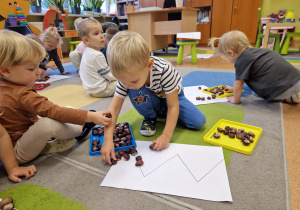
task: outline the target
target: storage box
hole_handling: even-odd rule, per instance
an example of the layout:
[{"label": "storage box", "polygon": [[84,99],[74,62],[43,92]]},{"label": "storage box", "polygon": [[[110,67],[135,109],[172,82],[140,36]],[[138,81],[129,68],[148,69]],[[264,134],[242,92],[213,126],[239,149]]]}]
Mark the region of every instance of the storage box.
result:
[{"label": "storage box", "polygon": [[129,13],[134,12],[135,9],[133,5],[129,5],[127,6],[126,7],[126,13]]}]

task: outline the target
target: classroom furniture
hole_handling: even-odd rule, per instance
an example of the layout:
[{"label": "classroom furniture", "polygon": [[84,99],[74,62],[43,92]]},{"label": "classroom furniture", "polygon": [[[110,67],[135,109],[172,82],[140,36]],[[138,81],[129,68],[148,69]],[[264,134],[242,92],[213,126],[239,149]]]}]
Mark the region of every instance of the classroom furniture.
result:
[{"label": "classroom furniture", "polygon": [[[281,49],[280,53],[285,55],[286,54],[288,53],[288,47],[289,49],[290,41],[291,37],[300,37],[300,33],[288,33],[286,36],[282,46]],[[299,48],[299,54],[300,52],[300,46]]]},{"label": "classroom furniture", "polygon": [[177,64],[181,65],[180,64],[182,63],[184,48],[184,46],[189,45],[191,46],[191,54],[192,62],[193,64],[197,64],[197,59],[196,46],[198,43],[198,41],[194,40],[196,41],[178,41],[176,44],[180,46],[179,49],[177,57]]},{"label": "classroom furniture", "polygon": [[213,0],[212,9],[211,32],[211,37],[221,37],[225,33],[231,30],[238,30],[244,32],[247,36],[250,42],[251,43],[255,43],[256,39],[258,24],[258,19],[257,21],[258,13],[258,9],[261,5],[261,0]]},{"label": "classroom furniture", "polygon": [[[292,22],[276,23],[267,23],[266,26],[265,33],[265,37],[263,42],[263,46],[261,47],[266,48],[267,48],[268,39],[270,34],[270,29],[273,27],[298,27],[296,26],[300,27],[300,21],[296,22]],[[287,33],[286,38],[288,35]],[[286,49],[286,48],[287,47],[283,48]]]},{"label": "classroom furniture", "polygon": [[139,0],[139,6],[140,8],[151,7],[158,7],[163,8],[164,0]]},{"label": "classroom furniture", "polygon": [[74,51],[78,45],[79,44],[83,41],[71,41],[69,42],[70,46],[70,52]]},{"label": "classroom furniture", "polygon": [[[142,11],[138,11],[131,13],[127,13],[128,21],[128,27],[129,31],[133,31],[139,33],[145,40],[149,46],[150,52],[168,47],[168,35],[173,35],[182,32],[195,32],[196,30],[197,9],[191,8],[172,8],[168,9],[162,9]],[[181,20],[172,21],[168,21],[168,13],[176,13],[181,11]]]},{"label": "classroom furniture", "polygon": [[[255,48],[260,48],[261,44],[261,40],[265,37],[265,34],[262,33],[262,29],[261,16],[261,8],[258,8],[258,23],[257,38]],[[271,34],[270,33],[269,38],[275,38],[275,41],[273,50],[279,53],[280,49],[280,42],[281,34]]]}]

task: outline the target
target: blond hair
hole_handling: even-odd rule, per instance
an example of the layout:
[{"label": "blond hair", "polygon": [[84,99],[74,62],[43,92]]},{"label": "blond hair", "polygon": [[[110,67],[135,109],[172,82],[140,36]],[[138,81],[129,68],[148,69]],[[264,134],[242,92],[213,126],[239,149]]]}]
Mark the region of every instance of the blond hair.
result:
[{"label": "blond hair", "polygon": [[123,76],[130,72],[132,72],[135,70],[139,70],[145,68],[148,64],[150,52],[147,44],[143,38],[139,34],[135,32],[126,31],[122,31],[115,34],[109,43],[107,51],[107,57],[110,69],[113,75],[121,75]]},{"label": "blond hair", "polygon": [[0,68],[6,68],[11,66],[15,66],[25,62],[34,62],[41,61],[45,58],[46,52],[43,46],[37,42],[22,35],[16,32],[11,31],[7,30],[1,30],[0,33]]},{"label": "blond hair", "polygon": [[115,34],[119,32],[119,29],[115,27],[109,27],[106,31],[106,32],[105,36],[108,42],[110,41]]},{"label": "blond hair", "polygon": [[214,45],[217,40],[219,40],[218,50],[221,55],[226,55],[227,50],[231,50],[236,53],[238,53],[243,49],[248,48],[246,47],[251,47],[250,43],[247,37],[243,32],[236,30],[232,31],[230,31],[224,34],[219,38],[214,37],[210,39],[208,45],[214,49]]},{"label": "blond hair", "polygon": [[63,44],[63,43],[62,39],[57,30],[58,29],[54,27],[50,27],[46,29],[40,36],[40,37],[43,43],[44,42],[50,42],[54,41],[59,44]]},{"label": "blond hair", "polygon": [[95,24],[99,23],[101,25],[99,22],[99,21],[92,17],[88,17],[90,18],[86,18],[80,21],[77,26],[78,35],[79,35],[81,39],[85,36],[88,37],[88,35],[90,31],[90,26],[91,24]]}]

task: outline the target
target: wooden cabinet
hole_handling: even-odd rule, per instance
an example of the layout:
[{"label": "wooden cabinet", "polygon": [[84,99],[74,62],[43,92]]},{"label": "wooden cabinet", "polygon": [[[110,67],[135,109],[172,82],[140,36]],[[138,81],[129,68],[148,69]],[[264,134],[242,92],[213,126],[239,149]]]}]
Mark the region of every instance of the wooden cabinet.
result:
[{"label": "wooden cabinet", "polygon": [[126,9],[126,5],[130,5],[134,4],[135,7],[139,5],[139,1],[137,0],[115,0],[116,8],[116,12],[117,16],[124,16],[126,19],[126,13],[127,13]]},{"label": "wooden cabinet", "polygon": [[257,30],[258,22],[258,9],[261,5],[261,0],[213,0],[212,16],[211,37],[219,37],[223,34],[231,30],[239,30],[245,33],[249,39],[251,43],[255,43],[256,39]]}]

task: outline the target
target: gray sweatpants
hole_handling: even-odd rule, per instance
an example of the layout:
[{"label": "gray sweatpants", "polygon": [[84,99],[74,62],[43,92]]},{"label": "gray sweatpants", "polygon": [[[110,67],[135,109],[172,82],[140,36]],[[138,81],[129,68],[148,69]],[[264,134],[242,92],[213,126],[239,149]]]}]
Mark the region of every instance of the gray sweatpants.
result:
[{"label": "gray sweatpants", "polygon": [[41,118],[31,126],[29,128],[17,141],[15,147],[14,145],[14,150],[18,163],[21,164],[27,163],[37,157],[45,147],[49,140],[53,137],[57,139],[67,139],[76,137],[80,135],[82,131],[82,126],[73,124],[63,123],[50,118],[45,117]]}]

